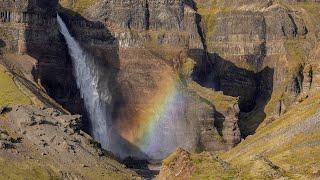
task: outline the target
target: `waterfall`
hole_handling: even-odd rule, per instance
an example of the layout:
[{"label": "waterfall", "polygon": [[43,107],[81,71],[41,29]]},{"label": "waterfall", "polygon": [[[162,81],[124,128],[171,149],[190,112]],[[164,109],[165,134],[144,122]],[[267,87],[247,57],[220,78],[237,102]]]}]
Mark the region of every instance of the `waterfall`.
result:
[{"label": "waterfall", "polygon": [[121,158],[132,157],[144,159],[150,158],[155,159],[161,159],[173,151],[178,146],[188,149],[192,149],[195,139],[195,135],[194,125],[184,118],[186,105],[185,98],[178,90],[176,81],[165,81],[166,86],[162,90],[155,94],[151,104],[147,108],[151,108],[149,112],[153,113],[147,113],[142,117],[133,114],[131,120],[133,124],[137,121],[138,125],[132,127],[133,141],[129,141],[131,137],[123,136],[123,131],[128,131],[125,129],[118,129],[111,116],[112,108],[111,94],[108,87],[109,75],[110,71],[96,59],[83,49],[77,41],[71,35],[66,25],[58,14],[57,19],[62,34],[66,41],[72,61],[77,85],[80,90],[81,96],[83,98],[85,107],[88,113],[91,125],[92,136],[96,141],[100,142],[103,148],[111,152]]},{"label": "waterfall", "polygon": [[59,15],[57,15],[57,20],[59,25],[60,31],[64,37],[66,41],[72,61],[74,69],[74,76],[75,76],[77,85],[80,90],[81,96],[83,98],[85,107],[88,113],[90,119],[92,134],[93,138],[99,142],[100,142],[103,148],[108,149],[111,145],[110,143],[112,127],[111,110],[111,97],[108,92],[108,90],[104,87],[103,91],[108,93],[106,93],[102,96],[103,93],[99,93],[99,86],[101,86],[101,83],[107,83],[106,74],[105,70],[101,69],[95,62],[94,58],[84,51],[76,40],[71,35],[66,25],[63,21]]}]

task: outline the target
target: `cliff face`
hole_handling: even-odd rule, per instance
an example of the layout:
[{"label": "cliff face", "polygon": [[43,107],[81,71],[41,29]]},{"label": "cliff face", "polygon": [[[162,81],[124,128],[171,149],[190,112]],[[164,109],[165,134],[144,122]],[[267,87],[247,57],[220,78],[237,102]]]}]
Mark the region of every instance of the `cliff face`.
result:
[{"label": "cliff face", "polygon": [[[80,2],[61,1],[60,13],[63,18],[67,23],[71,32],[86,50],[108,72],[108,77],[101,77],[100,94],[106,94],[104,84],[111,89],[113,104],[113,118],[120,134],[125,140],[124,144],[134,144],[142,140],[136,138],[138,129],[147,121],[146,125],[159,118],[163,121],[175,120],[170,124],[171,132],[181,132],[173,142],[161,145],[168,147],[161,156],[173,151],[176,146],[182,146],[187,149],[192,150],[200,149],[219,150],[231,147],[240,140],[237,122],[238,109],[234,99],[228,99],[221,108],[216,106],[215,102],[209,99],[212,92],[199,86],[189,88],[193,83],[190,77],[194,61],[199,62],[206,56],[199,22],[200,18],[195,9],[195,4],[190,1],[146,1],[136,2],[110,1]],[[74,80],[71,60],[64,39],[59,33],[56,19],[57,1],[2,1],[2,24],[1,31],[3,35],[1,49],[3,55],[2,62],[11,70],[21,78],[26,78],[28,86],[32,86],[34,90],[47,93],[65,108],[72,112],[84,115],[83,122],[87,130],[90,131],[85,109]],[[168,107],[162,109],[158,107],[167,103]],[[177,109],[169,109],[170,102]],[[191,55],[195,60],[190,60]]]},{"label": "cliff face", "polygon": [[[315,179],[319,178],[319,157],[313,153],[319,150],[319,144],[315,143],[319,141],[319,90],[318,86],[319,62],[319,1],[215,1],[199,0],[197,3],[198,11],[202,16],[205,37],[210,63],[204,62],[204,65],[198,65],[195,78],[203,86],[216,88],[231,96],[240,96],[240,107],[241,111],[239,125],[243,136],[248,136],[238,145],[229,151],[220,154],[216,157],[210,154],[194,154],[193,156],[202,156],[200,161],[191,155],[186,156],[180,149],[164,161],[158,179],[166,177],[177,178],[182,175],[176,171],[188,171],[187,178],[195,178],[204,177],[214,179],[224,178],[243,179],[275,179],[282,178]],[[219,173],[212,173],[212,169],[220,169]],[[208,69],[209,64],[212,68]]]},{"label": "cliff face", "polygon": [[[303,92],[308,92],[315,82],[309,80],[315,77],[311,72],[317,61],[313,57],[313,51],[317,48],[319,40],[319,32],[316,9],[318,3],[304,2],[296,2],[290,1],[279,3],[272,1],[216,1],[204,1],[206,2],[199,1],[199,11],[203,16],[202,20],[204,24],[205,38],[210,58],[213,64],[213,68],[204,72],[200,70],[199,79],[200,83],[207,87],[214,84],[217,90],[221,90],[227,95],[236,96],[240,97],[241,120],[240,124],[243,135],[254,133],[255,128],[260,124],[261,120],[272,117],[277,117],[285,111],[285,107],[289,106],[300,97]],[[201,78],[202,75],[207,78]]]},{"label": "cliff face", "polygon": [[[285,0],[281,1],[269,0],[198,0],[194,2],[187,0],[143,0],[139,1],[121,0],[70,0],[52,1],[47,0],[37,1],[0,1],[0,60],[11,72],[17,85],[26,90],[32,105],[46,108],[53,107],[67,113],[64,109],[84,115],[82,122],[90,133],[90,127],[87,123],[86,112],[73,76],[72,64],[65,41],[59,32],[56,17],[58,11],[72,33],[83,48],[106,73],[99,79],[98,88],[101,97],[106,101],[111,94],[113,123],[121,140],[115,146],[120,144],[124,155],[139,156],[143,154],[155,159],[162,158],[179,146],[191,151],[204,150],[213,151],[228,150],[240,142],[240,135],[246,137],[257,132],[259,136],[247,141],[224,155],[236,165],[243,159],[247,161],[246,157],[236,158],[236,151],[242,149],[249,150],[247,154],[259,169],[271,169],[271,175],[282,176],[282,172],[274,166],[273,161],[288,161],[268,154],[272,159],[258,155],[269,149],[274,148],[274,144],[260,144],[272,133],[277,132],[272,127],[280,123],[282,128],[287,128],[283,122],[294,115],[294,111],[301,109],[298,116],[291,121],[296,130],[288,131],[292,142],[296,142],[290,134],[299,135],[302,131],[314,130],[309,124],[318,126],[317,117],[306,119],[316,113],[319,98],[315,95],[320,87],[319,0]],[[29,142],[45,138],[35,147],[41,146],[59,158],[54,149],[61,146],[47,147],[49,136],[57,132],[65,134],[62,123],[53,126],[56,131],[39,136],[32,134],[33,126],[24,127],[28,134],[20,134]],[[39,119],[21,119],[41,128],[34,131],[42,134],[43,129],[57,122],[56,118],[38,109],[28,108],[40,115],[47,116],[49,122]],[[191,169],[189,176],[201,169],[201,163],[192,165],[203,158],[180,151],[184,158],[176,160],[187,164]],[[228,169],[227,164],[218,158],[213,161],[210,154],[203,154],[205,158],[211,159],[212,167]],[[67,145],[79,147],[89,144],[68,139]],[[72,137],[88,140],[78,131]],[[315,137],[307,136],[301,139],[308,141],[310,146],[316,144],[307,140]],[[11,116],[11,123],[15,124],[20,117]],[[275,135],[271,140],[278,144],[282,141]],[[5,138],[2,145],[13,143],[10,138]],[[166,171],[180,167],[173,163]],[[281,167],[291,173],[295,171],[286,166]],[[233,168],[224,175],[235,175]],[[262,149],[250,148],[247,142]],[[25,111],[26,107],[14,107],[15,109]],[[276,133],[280,136],[287,133],[282,131]],[[308,103],[313,107],[309,112]],[[94,150],[102,150],[95,146]]]},{"label": "cliff face", "polygon": [[[142,1],[136,2],[130,1],[126,2],[120,1],[98,1],[91,6],[85,6],[81,8],[80,14],[68,11],[67,9],[77,10],[81,5],[66,2],[62,3],[61,13],[69,25],[70,29],[83,46],[97,58],[107,62],[109,69],[114,72],[110,82],[113,95],[114,107],[113,116],[121,135],[131,143],[136,144],[134,137],[138,128],[148,121],[154,121],[155,115],[163,121],[173,120],[174,124],[167,124],[171,133],[176,131],[174,142],[161,145],[168,148],[163,154],[172,151],[175,147],[180,146],[192,151],[197,149],[218,150],[228,149],[240,141],[240,134],[237,122],[238,107],[235,99],[225,97],[226,105],[218,108],[211,96],[224,98],[221,94],[217,95],[214,91],[202,87],[193,82],[191,75],[194,62],[199,62],[206,58],[200,24],[200,18],[195,9],[195,3],[187,1]],[[161,110],[163,99],[169,99],[167,106],[173,108]],[[165,115],[172,112],[172,116]],[[112,56],[110,52],[116,52]],[[150,120],[145,119],[150,116]],[[189,57],[193,57],[192,61]]]},{"label": "cliff face", "polygon": [[[83,112],[81,103],[73,100],[80,100],[77,88],[73,81],[72,69],[64,39],[60,36],[56,20],[56,9],[59,2],[50,0],[46,1],[14,1],[0,1],[0,60],[1,64],[0,81],[0,117],[1,125],[0,129],[1,179],[27,178],[32,179],[101,179],[105,176],[122,179],[140,178],[133,172],[129,171],[116,161],[106,152],[87,134],[81,130],[85,122],[79,115],[73,116],[57,102],[74,112]],[[26,103],[30,106],[18,106]]]},{"label": "cliff face", "polygon": [[[162,157],[179,145],[194,152],[197,148],[215,151],[228,149],[240,142],[240,130],[243,137],[255,132],[260,124],[280,116],[296,102],[302,100],[319,87],[319,68],[317,64],[319,57],[319,31],[316,8],[319,1],[267,1],[199,0],[195,2],[182,0],[166,1],[151,0],[143,1],[88,1],[84,0],[74,1],[62,0],[58,8],[58,1],[3,1],[1,5],[1,38],[0,45],[3,63],[18,75],[26,79],[42,92],[46,92],[69,111],[86,114],[72,74],[72,65],[64,39],[59,33],[56,18],[57,10],[63,18],[71,32],[87,52],[108,72],[106,77],[101,77],[99,88],[100,94],[106,95],[106,88],[110,89],[112,97],[112,116],[120,136],[135,149],[144,139],[138,136],[140,129],[148,129],[149,125],[158,120],[167,121],[172,136],[178,137],[173,142],[157,145],[169,148],[161,153]],[[156,136],[167,138],[161,133]],[[153,134],[149,130],[142,133]]]},{"label": "cliff face", "polygon": [[78,92],[72,73],[72,66],[68,54],[67,48],[63,38],[59,33],[56,19],[57,7],[58,1],[24,1],[1,1],[1,26],[0,28],[2,45],[1,50],[2,54],[2,62],[11,70],[21,77],[25,78],[32,84],[37,86],[38,90],[46,93],[52,97],[63,106],[76,113],[81,113],[85,111],[82,106],[81,100],[78,99]]}]

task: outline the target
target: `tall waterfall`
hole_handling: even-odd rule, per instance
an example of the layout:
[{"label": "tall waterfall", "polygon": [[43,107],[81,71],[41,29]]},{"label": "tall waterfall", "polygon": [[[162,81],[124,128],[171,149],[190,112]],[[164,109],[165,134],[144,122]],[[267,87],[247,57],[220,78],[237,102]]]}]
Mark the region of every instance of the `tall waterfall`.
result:
[{"label": "tall waterfall", "polygon": [[[73,64],[74,70],[74,75],[90,119],[92,135],[95,140],[101,143],[102,147],[120,157],[125,158],[131,156],[141,158],[161,159],[173,151],[177,147],[183,147],[187,149],[192,149],[194,143],[196,138],[193,124],[184,118],[186,105],[185,98],[179,91],[175,80],[164,80],[161,87],[162,89],[155,92],[154,96],[149,100],[142,114],[132,114],[131,123],[133,126],[128,129],[119,129],[113,122],[111,114],[112,111],[111,94],[108,89],[109,71],[81,47],[77,41],[71,35],[65,24],[58,14],[57,18],[60,30],[66,41]],[[161,74],[164,76],[167,74]]]},{"label": "tall waterfall", "polygon": [[[92,131],[93,138],[101,143],[104,148],[109,149],[110,144],[112,124],[110,106],[111,108],[111,97],[108,92],[102,96],[99,92],[99,86],[102,80],[101,77],[105,77],[106,72],[99,68],[99,66],[95,64],[94,59],[80,47],[79,43],[72,37],[66,25],[63,21],[59,15],[57,15],[57,20],[60,28],[60,32],[62,33],[66,41],[72,61],[74,69],[74,76],[75,76],[77,85],[80,90],[81,95],[84,100],[85,107],[89,115]],[[104,93],[105,92],[109,90],[104,89]],[[103,81],[107,81],[105,78]]]}]

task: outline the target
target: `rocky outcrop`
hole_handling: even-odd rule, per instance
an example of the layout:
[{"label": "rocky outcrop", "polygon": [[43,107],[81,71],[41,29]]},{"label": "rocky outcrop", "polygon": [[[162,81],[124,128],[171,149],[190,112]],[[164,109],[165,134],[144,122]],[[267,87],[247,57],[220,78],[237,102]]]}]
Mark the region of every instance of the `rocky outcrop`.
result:
[{"label": "rocky outcrop", "polygon": [[189,179],[196,169],[191,159],[190,154],[190,153],[182,149],[177,149],[174,153],[169,156],[164,162],[159,174],[157,177],[158,180],[173,179]]},{"label": "rocky outcrop", "polygon": [[[81,124],[81,117],[78,115],[66,115],[57,110],[50,108],[39,109],[32,106],[14,106],[6,108],[7,110],[4,114],[8,121],[5,126],[9,129],[8,132],[1,130],[0,135],[1,154],[6,153],[11,156],[25,160],[29,159],[34,159],[53,168],[60,172],[60,177],[77,177],[77,179],[98,178],[98,179],[105,178],[104,176],[127,179],[138,178],[134,173],[127,170],[117,162],[110,157],[110,155],[100,148],[100,144],[96,142],[87,134],[80,130]],[[5,151],[9,148],[14,148],[16,151]],[[9,133],[17,137],[16,139],[10,137]],[[88,169],[97,173],[88,173]]]}]

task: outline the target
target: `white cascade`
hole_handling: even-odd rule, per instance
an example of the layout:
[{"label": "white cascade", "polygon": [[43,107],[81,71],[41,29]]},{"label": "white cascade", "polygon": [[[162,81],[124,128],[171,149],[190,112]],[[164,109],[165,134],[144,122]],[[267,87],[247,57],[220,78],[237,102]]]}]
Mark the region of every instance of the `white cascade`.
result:
[{"label": "white cascade", "polygon": [[[108,150],[110,145],[112,127],[111,110],[111,97],[110,93],[104,93],[103,98],[99,90],[100,77],[105,75],[106,72],[104,72],[94,63],[94,58],[84,51],[74,37],[72,37],[66,25],[63,21],[59,15],[57,15],[57,19],[60,29],[60,31],[64,37],[66,41],[72,61],[74,69],[74,76],[75,76],[77,85],[80,90],[81,95],[84,101],[85,107],[88,113],[90,119],[92,135],[95,140],[101,143],[102,147]],[[108,90],[104,88],[103,92],[108,92]],[[107,81],[105,78],[103,81]]]}]

